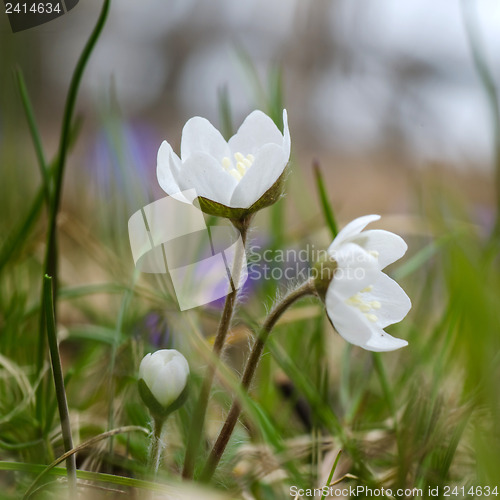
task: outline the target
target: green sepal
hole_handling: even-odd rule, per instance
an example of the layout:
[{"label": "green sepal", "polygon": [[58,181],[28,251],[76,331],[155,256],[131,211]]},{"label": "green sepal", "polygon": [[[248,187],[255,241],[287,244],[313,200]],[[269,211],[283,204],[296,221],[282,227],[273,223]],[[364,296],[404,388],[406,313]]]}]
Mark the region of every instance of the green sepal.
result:
[{"label": "green sepal", "polygon": [[288,169],[288,165],[273,185],[253,204],[248,208],[232,208],[217,202],[213,201],[201,196],[197,198],[200,209],[205,213],[209,215],[226,218],[234,220],[241,220],[246,218],[250,215],[277,202],[282,195],[284,190],[284,182]]},{"label": "green sepal", "polygon": [[325,257],[316,262],[313,267],[314,287],[317,294],[324,303],[327,291],[330,284],[334,276],[336,270],[338,266],[337,263],[334,259],[329,257]]},{"label": "green sepal", "polygon": [[167,418],[169,414],[181,407],[185,402],[188,396],[189,388],[188,390],[189,385],[187,382],[184,389],[175,401],[167,407],[162,406],[152,393],[142,377],[138,382],[138,389],[142,400],[149,410],[154,419],[163,420]]}]

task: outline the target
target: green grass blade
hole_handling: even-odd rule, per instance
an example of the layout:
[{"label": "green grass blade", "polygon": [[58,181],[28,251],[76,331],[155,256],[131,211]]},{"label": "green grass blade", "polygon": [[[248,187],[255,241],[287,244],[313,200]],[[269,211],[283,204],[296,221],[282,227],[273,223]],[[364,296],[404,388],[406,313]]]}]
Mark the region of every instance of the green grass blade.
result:
[{"label": "green grass blade", "polygon": [[[327,481],[326,486],[330,486],[333,476],[338,465],[339,460],[342,453],[342,449],[341,451],[340,449],[335,459],[333,464]],[[325,499],[326,492],[325,490],[322,495],[321,500]]]},{"label": "green grass blade", "polygon": [[22,102],[29,128],[34,146],[41,175],[42,176],[44,193],[47,206],[50,206],[51,195],[50,194],[50,173],[46,162],[41,140],[31,103],[21,69],[17,68],[15,74]]},{"label": "green grass blade", "polygon": [[[43,295],[44,315],[46,319],[46,327],[54,382],[59,412],[61,429],[65,451],[67,452],[73,448],[72,434],[63,376],[62,368],[58,346],[53,301],[52,278],[46,275],[44,278]],[[75,473],[76,467],[75,455],[70,455],[67,460],[68,480],[70,487],[70,493],[76,492],[76,477]]]},{"label": "green grass blade", "polygon": [[324,178],[319,164],[316,160],[313,164],[314,174],[315,174],[316,184],[319,196],[322,210],[326,222],[330,230],[332,237],[332,239],[335,238],[338,233],[338,227],[334,213],[333,209],[329,201],[327,191],[324,180]]},{"label": "green grass blade", "polygon": [[221,125],[221,132],[224,138],[228,140],[233,136],[234,130],[232,120],[232,114],[229,96],[229,92],[227,86],[224,86],[219,89],[218,94],[218,100],[219,114]]},{"label": "green grass blade", "polygon": [[43,477],[49,473],[52,469],[60,463],[70,458],[75,459],[75,454],[79,451],[95,444],[103,440],[118,434],[140,431],[147,435],[150,432],[144,428],[136,426],[131,426],[127,427],[123,427],[106,432],[90,439],[76,447],[69,450],[42,471],[36,478],[30,486],[24,496],[25,499],[29,498]]},{"label": "green grass blade", "polygon": [[56,225],[62,194],[63,181],[67,155],[71,139],[73,117],[78,93],[83,74],[92,52],[101,34],[109,12],[110,4],[110,0],[104,0],[103,6],[99,17],[95,27],[89,38],[77,63],[70,84],[65,106],[62,124],[58,155],[55,167],[54,178],[54,192],[49,220],[49,225],[45,263],[45,273],[53,278],[54,282],[54,289],[57,293],[58,277],[57,268]]},{"label": "green grass blade", "polygon": [[[76,470],[77,479],[86,480],[113,484],[159,492],[171,492],[175,489],[157,483],[128,477],[82,470]],[[0,470],[5,471],[25,472],[35,474],[40,474],[46,469],[46,465],[32,464],[27,463],[0,461]],[[65,468],[55,467],[50,470],[49,475],[64,476],[68,473]]]},{"label": "green grass blade", "polygon": [[[66,158],[71,139],[73,115],[79,88],[83,73],[92,52],[102,31],[109,12],[110,0],[104,0],[101,12],[95,27],[78,61],[72,77],[66,101],[63,118],[61,134],[58,154],[54,169],[54,192],[49,216],[48,233],[44,267],[44,275],[50,276],[53,280],[52,286],[54,297],[57,297],[58,281],[57,250],[57,217],[61,199]],[[37,360],[37,372],[40,372],[45,355],[43,338],[45,333],[44,326],[43,310],[42,308],[39,325],[39,336]],[[37,407],[39,407],[43,398],[43,383],[41,389],[37,394]],[[57,302],[54,301],[53,308],[55,319]]]},{"label": "green grass blade", "polygon": [[7,237],[0,250],[0,273],[13,256],[17,254],[17,252],[27,240],[28,235],[41,214],[41,210],[43,206],[44,196],[44,191],[41,187],[37,193],[27,214],[24,219],[8,238]]},{"label": "green grass blade", "polygon": [[484,45],[480,34],[476,2],[469,0],[461,0],[462,16],[466,34],[475,69],[478,75],[486,96],[491,114],[494,143],[494,160],[497,210],[495,224],[492,233],[492,238],[498,238],[500,235],[500,106],[497,91],[497,84],[490,68],[487,62]]}]

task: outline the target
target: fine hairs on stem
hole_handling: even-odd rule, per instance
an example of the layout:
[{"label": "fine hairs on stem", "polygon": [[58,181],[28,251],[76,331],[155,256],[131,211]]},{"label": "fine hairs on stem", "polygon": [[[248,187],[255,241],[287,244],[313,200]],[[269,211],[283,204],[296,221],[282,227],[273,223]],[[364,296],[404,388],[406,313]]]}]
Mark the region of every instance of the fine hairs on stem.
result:
[{"label": "fine hairs on stem", "polygon": [[158,471],[162,455],[166,446],[164,439],[164,425],[167,419],[158,418],[154,417],[153,420],[153,431],[151,436],[151,440],[149,456],[149,462],[148,464],[154,478],[156,478]]},{"label": "fine hairs on stem", "polygon": [[[233,289],[226,297],[224,307],[219,324],[213,347],[213,354],[219,359],[233,317],[238,294],[237,286],[239,282],[242,265],[245,258],[245,249],[247,234],[251,219],[251,215],[241,221],[233,221],[233,225],[237,228],[241,236],[242,241],[242,245],[237,247],[237,251],[234,258],[233,265]],[[182,476],[189,479],[193,477],[196,456],[201,439],[206,411],[216,369],[216,364],[209,364],[200,392],[199,398],[192,417]]]},{"label": "fine hairs on stem", "polygon": [[[241,383],[242,389],[247,392],[255,373],[268,337],[277,322],[286,309],[299,299],[305,296],[316,294],[313,280],[309,280],[304,283],[284,296],[282,300],[275,305],[267,317],[256,338],[251,352],[247,361]],[[209,481],[216,469],[234,429],[241,412],[241,406],[235,397],[225,422],[215,443],[201,475],[201,480],[206,482]]]}]

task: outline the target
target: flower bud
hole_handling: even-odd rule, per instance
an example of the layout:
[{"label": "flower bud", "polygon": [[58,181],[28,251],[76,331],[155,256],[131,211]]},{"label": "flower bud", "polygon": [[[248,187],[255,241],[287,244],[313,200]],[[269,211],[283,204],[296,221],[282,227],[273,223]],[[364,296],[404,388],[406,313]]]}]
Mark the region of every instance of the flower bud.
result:
[{"label": "flower bud", "polygon": [[176,350],[172,349],[163,349],[146,355],[141,362],[139,369],[139,392],[144,402],[151,412],[154,417],[165,417],[170,413],[180,407],[184,402],[187,396],[187,383],[189,372],[189,366],[187,361],[183,355]]}]

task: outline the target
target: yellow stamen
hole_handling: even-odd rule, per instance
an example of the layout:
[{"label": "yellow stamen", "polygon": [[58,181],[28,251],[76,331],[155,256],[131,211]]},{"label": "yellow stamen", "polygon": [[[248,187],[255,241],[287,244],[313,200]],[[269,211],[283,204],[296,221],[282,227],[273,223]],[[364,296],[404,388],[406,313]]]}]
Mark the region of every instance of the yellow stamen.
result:
[{"label": "yellow stamen", "polygon": [[237,170],[233,169],[232,169],[228,171],[230,175],[231,175],[238,181],[240,181],[241,180],[243,176]]},{"label": "yellow stamen", "polygon": [[376,300],[369,301],[365,299],[364,294],[372,291],[374,286],[370,285],[365,288],[347,299],[346,303],[360,310],[370,322],[378,322],[378,317],[370,311],[381,309],[382,306],[380,302]]},{"label": "yellow stamen", "polygon": [[234,178],[238,181],[240,181],[246,173],[248,169],[252,166],[254,159],[254,155],[248,154],[245,158],[242,153],[238,152],[233,155],[236,161],[236,166],[235,168],[229,157],[224,157],[221,162],[224,169]]},{"label": "yellow stamen", "polygon": [[238,161],[236,165],[236,167],[241,176],[243,176],[246,172],[246,168],[243,162],[239,161]]},{"label": "yellow stamen", "polygon": [[222,160],[222,165],[226,170],[230,170],[231,168],[231,161],[229,157],[224,157]]}]

